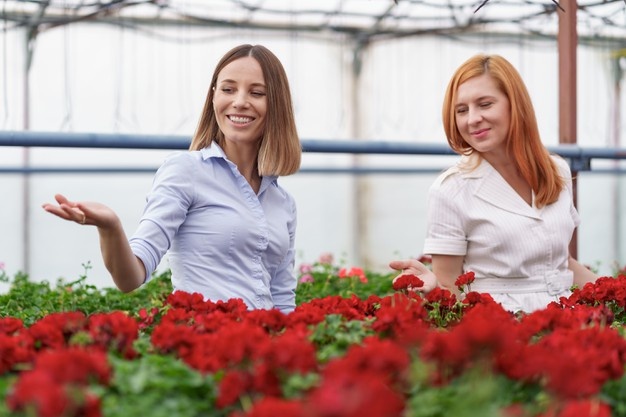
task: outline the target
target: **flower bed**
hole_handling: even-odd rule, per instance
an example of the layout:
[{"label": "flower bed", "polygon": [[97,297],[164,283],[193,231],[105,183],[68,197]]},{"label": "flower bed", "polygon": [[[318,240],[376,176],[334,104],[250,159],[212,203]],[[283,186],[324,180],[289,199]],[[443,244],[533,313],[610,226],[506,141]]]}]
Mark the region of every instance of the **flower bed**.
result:
[{"label": "flower bed", "polygon": [[626,416],[626,340],[623,333],[626,316],[626,274],[622,271],[574,291],[572,296],[533,314],[512,316],[487,296],[470,291],[471,275],[461,276],[457,282],[466,292],[462,302],[447,291],[436,290],[423,297],[405,288],[418,284],[409,276],[392,287],[390,275],[376,275],[357,268],[338,268],[328,261],[302,266],[295,311],[287,316],[275,311],[248,311],[240,299],[221,302],[204,301],[199,294],[172,293],[167,272],[132,294],[86,286],[83,279],[73,283],[33,283],[23,276],[14,277],[11,291],[0,299],[0,416],[120,416],[337,417],[536,416],[547,417]]}]

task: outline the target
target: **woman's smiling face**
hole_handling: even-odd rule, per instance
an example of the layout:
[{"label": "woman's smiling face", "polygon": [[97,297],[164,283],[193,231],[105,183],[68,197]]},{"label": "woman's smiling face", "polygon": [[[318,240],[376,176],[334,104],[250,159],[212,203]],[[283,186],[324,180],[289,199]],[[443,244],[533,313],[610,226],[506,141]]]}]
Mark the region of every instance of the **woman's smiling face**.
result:
[{"label": "woman's smiling face", "polygon": [[213,104],[217,122],[225,138],[225,146],[232,142],[238,145],[249,144],[257,144],[263,135],[265,127],[267,106],[266,88],[263,73],[260,65],[253,57],[244,57],[231,62],[222,69],[218,76],[213,99]]},{"label": "woman's smiling face", "polygon": [[508,138],[510,122],[510,103],[508,98],[498,87],[494,79],[488,73],[471,78],[460,85],[457,91],[455,106],[455,116],[457,128],[465,141],[477,152],[484,153],[503,151]]}]

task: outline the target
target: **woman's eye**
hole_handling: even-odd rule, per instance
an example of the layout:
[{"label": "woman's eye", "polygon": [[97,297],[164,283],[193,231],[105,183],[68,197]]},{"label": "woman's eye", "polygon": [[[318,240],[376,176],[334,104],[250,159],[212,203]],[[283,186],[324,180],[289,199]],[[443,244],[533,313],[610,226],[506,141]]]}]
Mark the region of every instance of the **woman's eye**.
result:
[{"label": "woman's eye", "polygon": [[490,106],[494,103],[490,102],[484,102],[480,104],[480,107],[485,108],[491,107]]},{"label": "woman's eye", "polygon": [[467,109],[465,108],[457,108],[456,111],[457,114],[462,114],[467,112]]},{"label": "woman's eye", "polygon": [[221,91],[225,93],[230,93],[234,90],[232,88],[228,87],[225,87],[221,88]]},{"label": "woman's eye", "polygon": [[256,97],[261,97],[266,95],[265,92],[259,91],[253,91],[251,94]]}]

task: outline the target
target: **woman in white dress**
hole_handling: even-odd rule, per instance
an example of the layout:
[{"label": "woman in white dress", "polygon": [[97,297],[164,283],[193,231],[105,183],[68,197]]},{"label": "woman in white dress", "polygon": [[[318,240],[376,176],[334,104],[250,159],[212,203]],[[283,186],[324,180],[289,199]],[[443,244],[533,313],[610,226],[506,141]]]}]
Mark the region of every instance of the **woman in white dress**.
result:
[{"label": "woman in white dress", "polygon": [[389,266],[406,274],[418,275],[425,283],[422,290],[426,292],[439,285],[459,295],[454,283],[459,275],[471,271],[476,275],[470,290],[489,294],[507,310],[529,312],[544,308],[551,302],[570,294],[571,286],[595,281],[597,276],[569,255],[569,243],[580,220],[572,199],[572,180],[569,166],[562,158],[550,154],[541,141],[532,102],[521,76],[508,61],[498,55],[478,55],[469,59],[458,68],[449,83],[443,105],[444,128],[451,148],[462,157],[457,164],[440,175],[429,190],[427,229],[424,253],[432,255],[432,271],[416,260],[392,261]]}]

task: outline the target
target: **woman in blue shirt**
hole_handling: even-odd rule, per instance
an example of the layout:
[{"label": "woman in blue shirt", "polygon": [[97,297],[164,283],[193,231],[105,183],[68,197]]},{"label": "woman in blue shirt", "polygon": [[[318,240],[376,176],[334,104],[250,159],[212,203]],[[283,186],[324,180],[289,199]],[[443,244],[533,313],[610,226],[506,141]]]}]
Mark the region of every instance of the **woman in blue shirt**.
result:
[{"label": "woman in blue shirt", "polygon": [[128,239],[116,214],[109,207],[93,202],[74,202],[61,195],[54,196],[58,204],[43,204],[44,210],[70,221],[97,226],[104,263],[118,288],[127,293],[148,281],[164,255],[168,251],[174,290],[199,293],[213,301],[241,298],[250,309],[279,309],[287,314],[295,308],[296,278],[294,274],[295,250],[296,209],[294,200],[277,182],[277,176],[294,174],[300,167],[301,147],[296,127],[289,85],[283,66],[273,53],[261,45],[240,45],[226,53],[215,69],[200,120],[189,151],[175,153],[167,158],[156,174],[142,218],[134,235]]}]

